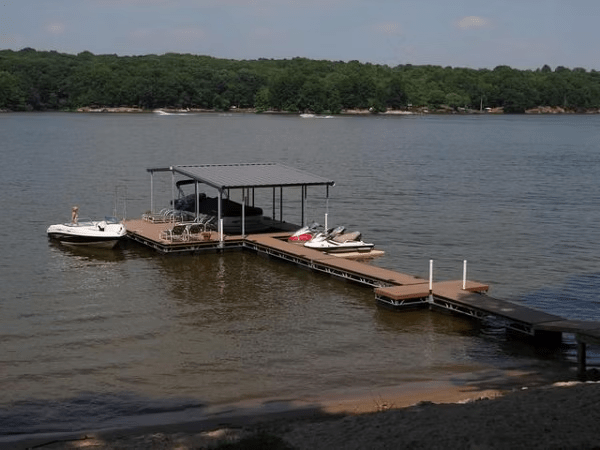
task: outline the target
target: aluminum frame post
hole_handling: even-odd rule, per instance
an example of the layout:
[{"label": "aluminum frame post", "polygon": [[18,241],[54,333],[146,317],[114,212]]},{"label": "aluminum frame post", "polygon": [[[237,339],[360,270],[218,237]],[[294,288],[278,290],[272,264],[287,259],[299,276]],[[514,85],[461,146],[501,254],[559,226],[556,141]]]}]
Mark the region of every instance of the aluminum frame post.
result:
[{"label": "aluminum frame post", "polygon": [[433,259],[430,259],[429,264],[429,299],[431,303],[433,300]]},{"label": "aluminum frame post", "polygon": [[175,220],[175,177],[172,165],[170,168],[172,175],[172,187],[171,185],[172,193],[172,204],[173,208],[172,221],[174,224]]},{"label": "aluminum frame post", "polygon": [[246,197],[246,193],[244,188],[242,188],[242,214],[241,231],[242,237],[246,237],[245,230],[245,207]]}]

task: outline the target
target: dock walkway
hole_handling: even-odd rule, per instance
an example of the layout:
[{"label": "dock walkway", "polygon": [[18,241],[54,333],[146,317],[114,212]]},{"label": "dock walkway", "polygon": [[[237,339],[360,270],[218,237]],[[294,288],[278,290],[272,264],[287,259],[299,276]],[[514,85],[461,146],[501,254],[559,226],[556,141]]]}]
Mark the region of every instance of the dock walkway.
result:
[{"label": "dock walkway", "polygon": [[244,241],[244,247],[255,251],[289,261],[315,270],[370,286],[375,287],[426,283],[426,281],[420,278],[356,261],[342,258],[316,250],[282,240],[288,237],[291,233],[278,233],[276,234],[257,234],[247,236]]},{"label": "dock walkway", "polygon": [[222,251],[226,249],[246,249],[293,263],[313,270],[374,288],[375,298],[380,304],[396,309],[419,308],[441,309],[480,320],[491,316],[502,320],[507,328],[527,336],[544,345],[554,345],[561,341],[563,333],[574,334],[578,343],[578,367],[580,376],[584,377],[586,365],[586,344],[600,345],[600,321],[573,321],[508,301],[494,298],[486,294],[490,286],[466,279],[464,286],[462,280],[434,282],[430,285],[428,280],[361,262],[344,258],[305,247],[301,244],[288,242],[286,238],[291,234],[287,231],[243,236],[224,236],[222,241],[217,232],[205,233],[202,238],[170,242],[160,238],[162,232],[172,227],[173,223],[154,224],[141,220],[128,220],[126,225],[131,239],[165,254],[187,252]]}]

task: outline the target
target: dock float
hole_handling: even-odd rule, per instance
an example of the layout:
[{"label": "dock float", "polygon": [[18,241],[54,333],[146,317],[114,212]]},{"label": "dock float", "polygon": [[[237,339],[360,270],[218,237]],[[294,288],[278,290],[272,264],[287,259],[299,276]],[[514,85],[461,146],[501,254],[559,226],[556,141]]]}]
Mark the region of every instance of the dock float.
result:
[{"label": "dock float", "polygon": [[533,339],[537,344],[556,345],[561,342],[563,333],[574,334],[578,345],[577,364],[579,377],[585,379],[587,345],[600,345],[600,322],[590,321],[574,321],[505,300],[495,298],[488,295],[489,285],[465,279],[435,282],[418,277],[312,249],[286,241],[291,233],[286,231],[236,236],[221,236],[216,232],[205,233],[201,239],[178,242],[170,242],[160,238],[161,233],[174,224],[154,224],[141,220],[126,220],[129,238],[164,254],[211,252],[221,252],[227,250],[248,250],[292,263],[312,270],[373,288],[377,303],[398,310],[420,308],[438,309],[479,320],[489,317],[499,319],[507,329]]}]

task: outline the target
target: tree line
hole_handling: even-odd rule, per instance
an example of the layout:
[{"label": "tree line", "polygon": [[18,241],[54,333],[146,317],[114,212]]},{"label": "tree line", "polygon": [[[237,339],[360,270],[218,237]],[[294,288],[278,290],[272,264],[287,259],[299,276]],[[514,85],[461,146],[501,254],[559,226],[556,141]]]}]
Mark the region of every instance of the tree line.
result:
[{"label": "tree line", "polygon": [[369,109],[374,112],[420,107],[461,109],[502,108],[509,113],[519,113],[538,106],[559,107],[574,111],[600,107],[600,71],[558,66],[553,70],[546,65],[536,70],[519,70],[506,66],[484,69],[457,68],[428,65],[400,65],[393,67],[368,63],[315,60],[300,58],[287,59],[231,60],[188,54],[172,54],[136,56],[96,55],[86,51],[76,55],[27,49],[18,51],[0,50],[0,109],[16,111],[72,110],[89,106],[106,107],[131,106],[145,109],[166,108],[196,108],[222,110],[237,108],[253,108],[259,111],[273,110],[277,111],[327,113],[334,114],[351,109]]}]

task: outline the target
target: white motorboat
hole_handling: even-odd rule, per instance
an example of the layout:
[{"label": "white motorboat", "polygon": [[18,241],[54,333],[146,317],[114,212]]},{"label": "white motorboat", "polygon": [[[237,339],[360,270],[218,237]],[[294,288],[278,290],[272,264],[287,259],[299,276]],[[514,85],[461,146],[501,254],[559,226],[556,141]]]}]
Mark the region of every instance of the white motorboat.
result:
[{"label": "white motorboat", "polygon": [[374,243],[366,243],[361,240],[361,233],[357,231],[346,233],[344,227],[338,227],[326,232],[322,232],[318,233],[309,241],[303,245],[307,247],[328,252],[366,252],[374,248]]},{"label": "white motorboat", "polygon": [[58,240],[61,244],[76,246],[89,246],[105,248],[112,248],[116,246],[118,242],[126,237],[126,226],[113,217],[105,217],[105,219],[100,221],[94,221],[90,219],[80,219],[73,222],[53,225],[48,226],[47,233],[49,238]]}]

